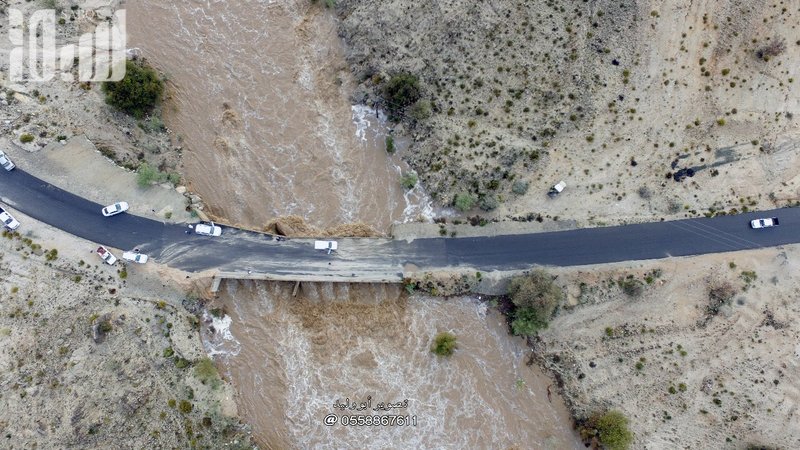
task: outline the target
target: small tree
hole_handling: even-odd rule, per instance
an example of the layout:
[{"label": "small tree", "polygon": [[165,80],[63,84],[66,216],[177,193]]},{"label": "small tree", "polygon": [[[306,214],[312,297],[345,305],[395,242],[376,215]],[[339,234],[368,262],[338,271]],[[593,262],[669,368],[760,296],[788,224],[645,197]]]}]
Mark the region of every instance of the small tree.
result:
[{"label": "small tree", "polygon": [[474,197],[467,193],[461,193],[455,196],[454,204],[457,209],[462,212],[468,211],[474,207],[476,201]]},{"label": "small tree", "polygon": [[454,334],[447,332],[440,332],[435,336],[434,341],[431,347],[431,352],[432,352],[439,356],[451,356],[457,347],[456,338]]},{"label": "small tree", "polygon": [[106,102],[118,109],[137,118],[141,118],[151,111],[160,100],[163,92],[163,82],[154,69],[131,61],[126,61],[126,72],[124,78],[117,82],[107,82],[103,84],[103,90],[106,95]]},{"label": "small tree", "polygon": [[421,95],[419,84],[419,79],[414,75],[407,73],[401,73],[393,76],[383,87],[383,93],[387,109],[392,117],[396,119],[399,114],[403,113],[406,107],[416,102],[420,99]]},{"label": "small tree", "polygon": [[525,276],[519,276],[512,279],[509,285],[509,294],[515,307],[512,317],[512,331],[518,335],[535,335],[540,329],[545,329],[557,306],[564,299],[564,294],[560,287],[555,284],[552,277],[542,270],[536,270]]}]

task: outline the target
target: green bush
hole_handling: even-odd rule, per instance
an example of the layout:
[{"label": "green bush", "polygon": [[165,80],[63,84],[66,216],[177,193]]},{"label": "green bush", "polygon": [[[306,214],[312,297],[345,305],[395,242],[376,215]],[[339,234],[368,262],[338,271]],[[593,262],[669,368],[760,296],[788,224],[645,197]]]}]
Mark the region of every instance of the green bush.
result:
[{"label": "green bush", "polygon": [[619,284],[625,294],[631,297],[637,297],[641,295],[644,291],[644,286],[642,282],[638,280],[634,279],[627,279],[623,280],[619,280]]},{"label": "green bush", "polygon": [[524,181],[515,181],[512,185],[512,192],[517,195],[522,195],[526,194],[529,188],[529,183]]},{"label": "green bush", "polygon": [[387,153],[392,154],[396,151],[395,145],[394,142],[394,137],[391,135],[387,135],[385,141],[386,149]]},{"label": "green bush", "polygon": [[414,75],[406,73],[400,73],[392,77],[383,87],[383,93],[387,109],[391,116],[396,119],[398,115],[402,114],[406,107],[418,101],[421,95],[418,78]]},{"label": "green bush", "polygon": [[185,400],[181,400],[179,404],[179,409],[181,413],[186,414],[190,413],[193,410],[193,406],[189,401]]},{"label": "green bush", "polygon": [[551,276],[542,270],[535,270],[528,275],[515,277],[509,283],[509,294],[515,307],[512,316],[512,331],[517,335],[534,335],[540,330],[546,328],[557,306],[564,299],[564,294],[560,287],[555,284]]},{"label": "green bush", "polygon": [[33,141],[34,140],[34,136],[28,133],[23,133],[19,138],[20,142],[23,143],[29,143]]},{"label": "green bush", "polygon": [[628,429],[629,422],[622,412],[612,410],[596,416],[589,420],[589,424],[595,431],[600,441],[607,450],[624,450],[629,448],[633,440],[633,433]]},{"label": "green bush", "polygon": [[491,211],[495,209],[500,205],[497,199],[494,195],[486,195],[480,202],[480,208],[485,211]]},{"label": "green bush", "polygon": [[118,109],[137,118],[143,117],[157,105],[161,98],[164,89],[163,82],[154,69],[131,61],[126,61],[126,73],[123,79],[117,82],[108,82],[103,84],[103,90],[106,95],[106,102]]},{"label": "green bush", "polygon": [[473,208],[475,205],[476,200],[471,194],[465,193],[460,193],[455,197],[454,204],[457,209],[462,212],[465,212]]},{"label": "green bush", "polygon": [[401,185],[407,189],[411,189],[417,184],[418,178],[417,174],[413,172],[408,172],[401,177]]},{"label": "green bush", "polygon": [[195,376],[204,384],[210,382],[213,384],[219,380],[219,375],[217,370],[212,360],[208,358],[204,358],[199,360],[195,363],[194,372]]},{"label": "green bush", "polygon": [[415,120],[420,121],[430,118],[432,112],[432,108],[431,103],[427,100],[422,99],[416,102],[410,109],[409,115]]},{"label": "green bush", "polygon": [[447,332],[440,332],[435,336],[434,341],[431,347],[431,352],[432,352],[439,356],[451,356],[457,347],[456,338],[454,334]]},{"label": "green bush", "polygon": [[152,167],[146,163],[142,163],[139,167],[137,171],[137,182],[140,187],[148,187],[154,182],[160,181],[160,174],[158,170]]}]

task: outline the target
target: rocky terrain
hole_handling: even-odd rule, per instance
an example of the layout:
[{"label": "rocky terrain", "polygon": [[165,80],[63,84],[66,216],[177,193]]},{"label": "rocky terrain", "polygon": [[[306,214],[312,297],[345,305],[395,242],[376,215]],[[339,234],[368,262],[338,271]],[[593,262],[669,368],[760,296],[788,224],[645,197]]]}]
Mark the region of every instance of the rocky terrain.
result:
[{"label": "rocky terrain", "polygon": [[[614,2],[605,0],[563,2],[506,0],[498,2],[451,1],[419,4],[410,0],[344,0],[337,2],[341,34],[348,46],[348,60],[360,84],[352,100],[398,110],[396,135],[412,137],[413,143],[402,155],[416,169],[423,184],[439,202],[498,217],[575,218],[582,226],[769,208],[798,201],[798,123],[797,58],[800,54],[796,25],[800,11],[787,2],[728,0],[714,2],[660,1]],[[418,78],[418,93],[407,98],[415,102],[396,106],[386,99],[386,88],[398,73]],[[544,195],[549,188],[563,178],[568,189],[554,200]]]},{"label": "rocky terrain", "polygon": [[250,448],[248,430],[238,423],[232,389],[205,355],[200,339],[200,301],[182,294],[174,283],[165,284],[170,277],[152,266],[127,267],[119,262],[115,267],[101,265],[99,257],[87,251],[93,244],[64,235],[17,213],[17,218],[24,223],[25,235],[4,231],[0,240],[0,381],[0,424],[5,448]]},{"label": "rocky terrain", "polygon": [[745,448],[749,445],[796,449],[800,444],[800,431],[797,427],[800,401],[800,327],[795,319],[800,311],[797,295],[800,285],[795,277],[800,256],[798,245],[780,248],[641,263],[618,264],[599,269],[555,269],[551,271],[569,294],[567,303],[534,344],[536,360],[552,370],[576,418],[580,419],[606,409],[622,410],[630,419],[635,438],[632,448]]}]

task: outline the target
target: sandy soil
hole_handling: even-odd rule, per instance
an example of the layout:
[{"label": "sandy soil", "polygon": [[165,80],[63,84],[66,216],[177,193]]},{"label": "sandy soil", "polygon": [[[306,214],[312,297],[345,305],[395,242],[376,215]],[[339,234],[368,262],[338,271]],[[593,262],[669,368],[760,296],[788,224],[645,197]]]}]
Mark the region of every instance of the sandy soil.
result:
[{"label": "sandy soil", "polygon": [[[800,329],[795,318],[800,310],[797,295],[800,285],[795,276],[800,265],[800,246],[651,262],[576,269],[553,269],[560,283],[569,293],[569,300],[534,346],[538,359],[555,372],[563,385],[563,392],[576,417],[585,417],[595,411],[610,408],[622,410],[630,419],[636,440],[632,448],[745,448],[747,444],[769,445],[779,448],[797,448],[800,444],[798,405],[800,401]],[[717,302],[710,300],[709,289],[727,283],[733,288],[730,300]],[[620,287],[619,280],[635,280],[642,289],[640,295],[628,295]]]},{"label": "sandy soil", "polygon": [[[0,244],[0,386],[4,387],[0,400],[0,429],[14,448],[117,447],[122,441],[127,448],[187,447],[194,444],[215,448],[244,446],[248,441],[248,431],[237,422],[232,388],[215,373],[203,374],[197,368],[205,355],[199,336],[199,302],[188,297],[155,266],[107,266],[89,251],[94,245],[38,223],[18,212],[12,211],[21,222],[22,235],[4,232]],[[57,249],[57,257],[49,256],[51,249]]]},{"label": "sandy soil", "polygon": [[[64,82],[57,72],[56,79],[46,82],[11,82],[5,69],[0,74],[0,135],[14,142],[21,148],[34,153],[52,144],[78,136],[85,136],[106,156],[127,169],[134,169],[144,162],[172,174],[180,170],[180,158],[182,150],[179,137],[173,135],[160,121],[160,110],[155,110],[152,116],[138,120],[116,111],[105,103],[100,83]],[[71,3],[76,8],[66,7],[59,1],[54,2],[57,7],[57,20],[64,18],[64,24],[57,24],[56,45],[76,43],[78,34],[93,31],[96,25],[110,15],[119,4],[118,0],[88,0]],[[35,10],[44,8],[44,3],[14,0],[4,3],[3,9],[20,9],[27,19]],[[0,58],[7,66],[8,56],[13,47],[8,38],[9,27],[0,27],[0,38],[5,44],[0,47]],[[35,136],[31,143],[23,143],[18,140],[25,133]]]},{"label": "sandy soil", "polygon": [[[581,226],[679,217],[723,210],[764,209],[798,200],[799,101],[796,59],[800,56],[796,25],[800,13],[794,5],[765,1],[726,0],[713,2],[649,1],[622,4],[610,1],[553,3],[512,0],[486,3],[459,1],[421,6],[410,0],[372,1],[341,0],[339,4],[340,32],[349,46],[348,58],[361,85],[354,100],[381,105],[380,91],[389,77],[403,71],[419,76],[423,101],[432,103],[431,117],[419,120],[406,115],[403,127],[415,142],[403,155],[418,172],[424,185],[441,203],[450,204],[457,193],[471,193],[480,205],[490,208],[494,198],[499,206],[490,215],[505,218],[537,214],[578,220]],[[767,61],[757,58],[758,50],[783,40],[785,49]],[[545,191],[562,179],[568,187],[557,199],[548,199]],[[692,167],[695,175],[678,183],[667,176]]]}]

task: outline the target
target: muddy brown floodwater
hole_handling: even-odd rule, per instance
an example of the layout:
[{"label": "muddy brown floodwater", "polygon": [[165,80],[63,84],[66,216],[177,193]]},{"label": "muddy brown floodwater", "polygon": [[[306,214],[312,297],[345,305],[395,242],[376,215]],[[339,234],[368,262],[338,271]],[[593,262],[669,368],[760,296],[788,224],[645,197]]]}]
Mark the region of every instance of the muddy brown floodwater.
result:
[{"label": "muddy brown floodwater", "polygon": [[[292,284],[261,284],[227,282],[221,296],[228,318],[214,320],[214,335],[206,334],[206,346],[238,385],[240,413],[254,421],[257,441],[266,448],[367,448],[384,449],[431,448],[576,449],[582,447],[570,427],[567,410],[556,395],[548,402],[547,387],[550,382],[536,366],[526,366],[526,348],[523,339],[509,337],[503,316],[472,297],[445,300],[419,296],[407,297],[400,286],[304,284],[297,298],[291,298]],[[398,414],[416,417],[416,426],[354,427],[323,424],[328,414]],[[456,334],[459,348],[451,358],[438,358],[429,351],[433,336],[442,330]],[[347,401],[360,403],[371,401],[370,412],[342,412],[333,405]],[[409,406],[387,413],[374,410],[380,402],[398,403],[407,400]]]},{"label": "muddy brown floodwater", "polygon": [[[239,410],[264,448],[580,448],[562,402],[545,398],[549,381],[538,368],[524,365],[524,343],[508,335],[502,318],[475,299],[406,298],[397,286],[304,285],[298,298],[291,298],[291,285],[228,282],[220,298],[230,315],[213,321],[214,333],[205,332],[206,348],[237,387]],[[298,214],[319,227],[351,221],[364,221],[386,231],[391,223],[431,215],[430,202],[421,187],[404,193],[398,180],[404,165],[384,152],[385,125],[373,110],[348,103],[352,84],[332,17],[307,1],[182,1],[130,0],[126,3],[130,47],[138,47],[151,63],[168,75],[170,96],[165,105],[165,122],[183,138],[185,177],[216,214],[243,225],[258,226],[279,215]],[[415,426],[355,427],[324,425],[325,415],[338,413],[333,404],[348,401],[372,403],[408,401],[408,406],[394,411],[415,418]],[[428,349],[434,334],[448,329],[458,335],[459,351],[450,359],[435,358]]]},{"label": "muddy brown floodwater", "polygon": [[200,194],[214,213],[236,224],[259,226],[278,215],[300,214],[315,225],[326,226],[361,220],[385,232],[392,222],[411,219],[431,208],[421,188],[408,194],[400,187],[400,159],[390,159],[385,150],[385,125],[370,108],[350,105],[349,97],[354,85],[343,57],[343,46],[336,34],[335,19],[308,1],[189,1],[129,0],[126,4],[130,46],[138,48],[149,61],[168,76],[170,98],[164,111],[165,123],[181,137],[184,148],[184,172],[192,190]]}]

